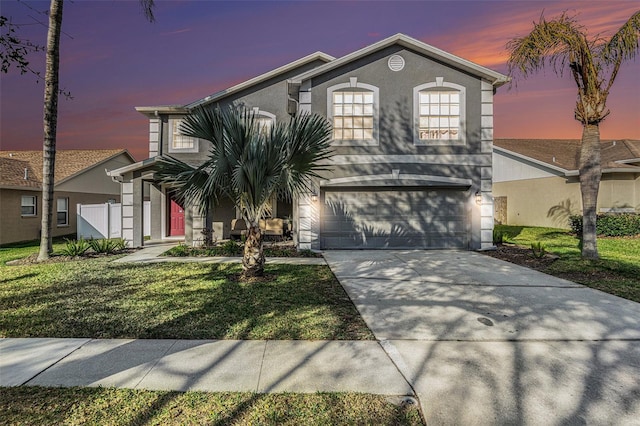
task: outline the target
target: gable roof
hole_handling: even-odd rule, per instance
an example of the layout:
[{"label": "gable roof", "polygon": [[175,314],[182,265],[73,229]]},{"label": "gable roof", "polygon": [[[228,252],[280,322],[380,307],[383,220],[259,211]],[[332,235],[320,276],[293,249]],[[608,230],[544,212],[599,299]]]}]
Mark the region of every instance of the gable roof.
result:
[{"label": "gable roof", "polygon": [[508,76],[502,74],[467,60],[437,48],[401,33],[389,37],[332,61],[328,63],[301,74],[290,80],[291,82],[298,83],[322,74],[348,63],[359,59],[380,50],[396,44],[412,50],[464,71],[488,81],[496,87],[503,85],[510,80]]},{"label": "gable roof", "polygon": [[[0,151],[0,186],[4,187],[27,188],[41,188],[43,160],[43,153],[40,149],[36,151]],[[122,154],[126,154],[134,163],[133,157],[124,149],[110,149],[106,150],[57,150],[55,165],[55,186]]]},{"label": "gable roof", "polygon": [[144,114],[154,113],[156,111],[161,111],[167,113],[186,113],[190,109],[201,105],[215,102],[225,97],[256,85],[293,70],[299,67],[315,61],[331,62],[336,58],[319,51],[289,63],[226,89],[222,90],[198,100],[183,106],[178,105],[136,107],[136,110]]},{"label": "gable roof", "polygon": [[[517,157],[561,171],[567,175],[577,175],[579,167],[579,157],[581,141],[576,139],[494,139],[494,149],[499,152],[505,152]],[[624,140],[601,140],[601,163],[603,172],[640,172],[640,140],[622,139]]]}]

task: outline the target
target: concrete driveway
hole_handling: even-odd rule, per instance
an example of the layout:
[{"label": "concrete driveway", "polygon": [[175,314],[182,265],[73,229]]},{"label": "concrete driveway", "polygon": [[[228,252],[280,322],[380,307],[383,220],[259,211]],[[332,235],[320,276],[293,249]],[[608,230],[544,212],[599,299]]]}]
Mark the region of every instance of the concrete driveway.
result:
[{"label": "concrete driveway", "polygon": [[538,425],[571,424],[637,424],[640,417],[640,304],[623,299],[473,252],[451,251],[326,251],[327,262],[384,348],[416,391],[428,423],[465,425],[526,424]]}]

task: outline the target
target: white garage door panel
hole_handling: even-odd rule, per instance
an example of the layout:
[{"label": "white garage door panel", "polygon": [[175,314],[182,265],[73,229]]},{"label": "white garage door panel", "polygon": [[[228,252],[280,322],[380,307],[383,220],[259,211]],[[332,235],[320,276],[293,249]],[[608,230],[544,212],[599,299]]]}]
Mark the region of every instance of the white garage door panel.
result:
[{"label": "white garage door panel", "polygon": [[454,190],[429,190],[425,191],[325,191],[324,198],[321,233],[321,243],[324,248],[468,248],[467,209],[467,196],[464,191]]}]

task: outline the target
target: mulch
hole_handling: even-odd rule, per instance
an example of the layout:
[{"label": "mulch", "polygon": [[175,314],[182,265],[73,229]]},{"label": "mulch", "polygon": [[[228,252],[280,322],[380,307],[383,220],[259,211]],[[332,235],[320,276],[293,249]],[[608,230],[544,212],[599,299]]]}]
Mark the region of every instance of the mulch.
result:
[{"label": "mulch", "polygon": [[483,254],[506,261],[540,271],[543,271],[558,259],[557,255],[547,254],[541,258],[534,257],[531,249],[519,246],[508,244],[502,244],[497,246],[496,250],[482,252]]}]

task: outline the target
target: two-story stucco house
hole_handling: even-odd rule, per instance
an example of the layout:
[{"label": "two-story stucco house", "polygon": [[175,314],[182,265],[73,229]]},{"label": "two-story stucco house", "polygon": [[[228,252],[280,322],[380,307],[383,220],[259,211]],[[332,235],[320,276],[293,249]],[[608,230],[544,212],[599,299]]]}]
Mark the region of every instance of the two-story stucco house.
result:
[{"label": "two-story stucco house", "polygon": [[401,34],[397,34],[338,59],[319,52],[187,105],[137,107],[138,111],[150,118],[149,159],[109,173],[122,181],[123,219],[123,236],[135,246],[142,246],[142,188],[145,181],[152,182],[152,240],[183,234],[188,243],[200,240],[203,227],[213,227],[218,238],[229,237],[231,222],[237,216],[233,204],[222,201],[209,219],[201,217],[192,206],[179,206],[171,199],[171,189],[153,181],[157,155],[171,155],[195,166],[207,156],[209,142],[183,137],[177,130],[179,120],[195,106],[245,105],[266,123],[289,119],[292,115],[311,112],[326,116],[333,126],[334,155],[329,162],[331,171],[324,174],[312,193],[301,195],[289,203],[274,200],[273,217],[292,217],[294,240],[300,249],[431,248],[483,249],[492,246],[493,215],[492,186],[493,98],[497,88],[509,80],[506,76]]}]

